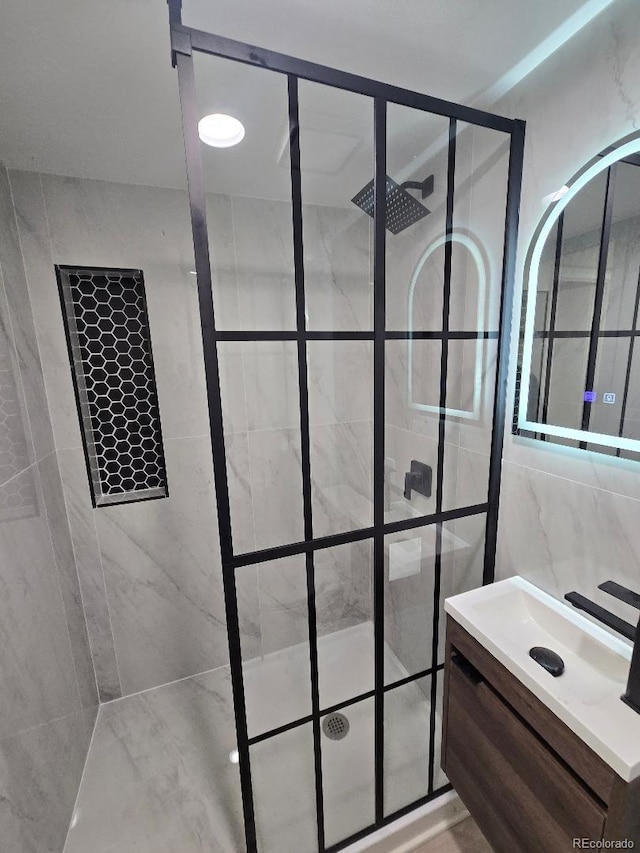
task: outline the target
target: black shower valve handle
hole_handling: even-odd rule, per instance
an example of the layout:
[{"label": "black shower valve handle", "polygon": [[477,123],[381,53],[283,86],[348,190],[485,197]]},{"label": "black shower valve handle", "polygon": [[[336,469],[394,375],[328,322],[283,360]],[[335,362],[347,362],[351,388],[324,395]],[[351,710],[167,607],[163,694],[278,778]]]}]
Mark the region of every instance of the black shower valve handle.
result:
[{"label": "black shower valve handle", "polygon": [[411,460],[410,471],[405,474],[404,485],[404,496],[406,500],[411,500],[412,492],[415,491],[427,498],[431,496],[432,490],[432,467],[417,460]]}]

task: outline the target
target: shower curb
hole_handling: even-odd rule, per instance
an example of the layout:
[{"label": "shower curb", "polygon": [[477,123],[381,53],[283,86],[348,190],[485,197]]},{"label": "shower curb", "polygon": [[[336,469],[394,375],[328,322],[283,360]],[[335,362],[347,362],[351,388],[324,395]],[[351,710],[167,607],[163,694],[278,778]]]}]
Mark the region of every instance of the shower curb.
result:
[{"label": "shower curb", "polygon": [[414,810],[385,827],[372,833],[365,838],[345,848],[342,853],[413,853],[422,845],[464,820],[470,815],[455,791],[449,791],[431,802]]}]

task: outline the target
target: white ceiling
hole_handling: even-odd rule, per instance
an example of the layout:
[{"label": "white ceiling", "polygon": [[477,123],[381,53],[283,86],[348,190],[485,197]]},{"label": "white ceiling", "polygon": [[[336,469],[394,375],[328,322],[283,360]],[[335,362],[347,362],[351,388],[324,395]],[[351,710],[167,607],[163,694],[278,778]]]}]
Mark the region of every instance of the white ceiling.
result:
[{"label": "white ceiling", "polygon": [[[176,75],[170,64],[166,0],[2,0],[0,11],[0,160],[9,167],[138,184],[184,187],[184,165]],[[482,103],[482,95],[581,9],[600,0],[414,0],[184,0],[184,20],[186,24],[461,103]],[[209,189],[276,198],[286,184],[286,158],[281,155],[286,132],[285,84],[277,75],[207,57],[198,57],[197,76],[202,111],[229,111],[241,117],[247,127],[246,139],[235,149],[204,151]],[[370,111],[366,99],[301,86],[301,122],[307,133],[306,167],[319,188],[323,181],[341,187],[346,174],[349,178],[347,191],[357,191],[370,175]],[[394,131],[413,127],[416,120],[408,115],[396,117]],[[438,136],[441,125],[435,120],[427,135]]]}]

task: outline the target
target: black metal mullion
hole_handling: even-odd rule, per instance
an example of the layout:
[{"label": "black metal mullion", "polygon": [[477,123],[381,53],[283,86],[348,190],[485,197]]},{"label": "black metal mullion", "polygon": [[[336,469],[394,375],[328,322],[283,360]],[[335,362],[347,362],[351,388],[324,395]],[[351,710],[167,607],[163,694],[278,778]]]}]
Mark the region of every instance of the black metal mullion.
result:
[{"label": "black metal mullion", "polygon": [[[607,177],[601,235],[592,324],[590,338],[585,385],[585,391],[592,391],[595,377],[599,336],[605,284],[605,280],[612,216],[616,168],[615,162],[607,171]],[[587,432],[589,428],[591,409],[592,404],[584,400],[583,407],[581,430]],[[580,441],[579,448],[586,449],[587,441]]]},{"label": "black metal mullion", "polygon": [[[310,460],[310,435],[306,327],[302,210],[298,86],[298,79],[291,74],[288,80],[289,137],[292,202],[292,213],[296,307],[298,369],[300,408],[301,456],[304,527],[305,541],[313,540],[311,465]],[[305,555],[310,666],[312,719],[318,850],[323,853],[325,845],[324,832],[324,808],[322,770],[316,606],[314,551],[307,551]]]},{"label": "black metal mullion", "polygon": [[488,502],[483,573],[483,585],[494,581],[497,540],[499,504],[506,410],[507,388],[512,319],[514,300],[514,281],[525,134],[525,122],[514,120],[509,159],[501,287],[499,331],[495,382],[488,494]]},{"label": "black metal mullion", "polygon": [[171,24],[171,44],[174,51],[183,49],[184,40],[188,38],[194,50],[247,64],[318,83],[418,109],[447,117],[453,116],[460,120],[510,134],[514,121],[501,116],[424,94],[307,61],[179,24]]},{"label": "black metal mullion", "polygon": [[[314,551],[374,538],[375,530],[374,526],[321,537],[312,540],[299,542],[241,554],[234,556],[232,562],[235,568],[261,563]],[[431,525],[441,521],[445,522],[460,518],[488,512],[488,502],[444,511],[439,514],[426,515],[385,523],[383,529],[385,535]]]},{"label": "black metal mullion", "polygon": [[[309,714],[249,738],[249,744],[253,745],[272,738],[313,721],[313,715]],[[375,688],[327,707],[321,708],[320,717],[339,711],[371,698],[375,698]],[[397,681],[384,685],[383,692],[386,693],[431,675],[444,669],[444,664],[439,664],[433,669],[426,669],[405,677]]]},{"label": "black metal mullion", "polygon": [[386,234],[385,230],[386,208],[386,159],[387,103],[381,97],[374,100],[374,154],[375,158],[374,181],[374,361],[373,440],[373,500],[374,546],[373,583],[374,589],[374,712],[375,820],[378,825],[384,818],[384,576],[384,523],[385,395],[385,342]]},{"label": "black metal mullion", "polygon": [[[578,339],[591,337],[591,330],[554,330],[553,333],[544,330],[534,332],[533,337],[536,339],[546,339],[551,337],[555,340],[560,339]],[[640,336],[640,330],[626,329],[600,329],[597,334],[598,339],[612,338],[635,337]]]},{"label": "black metal mullion", "polygon": [[554,272],[552,288],[552,297],[550,310],[549,327],[549,334],[547,348],[545,370],[545,384],[542,413],[542,420],[545,424],[547,421],[552,365],[553,350],[559,286],[559,282],[563,237],[564,213],[563,211],[558,218],[554,264]]},{"label": "black metal mullion", "polygon": [[[364,340],[372,341],[376,338],[374,331],[308,330],[301,331],[289,330],[244,331],[240,330],[223,330],[214,332],[215,341],[224,342],[288,341],[304,340],[308,341],[331,340],[345,341]],[[426,330],[420,331],[391,330],[385,332],[385,340],[409,340],[413,339],[428,340],[458,340],[497,339],[499,331],[484,331],[450,330],[445,332],[437,330],[433,331]],[[540,332],[535,335],[540,336],[545,333]]]},{"label": "black metal mullion", "polygon": [[[635,336],[631,336],[630,340],[623,395],[618,434],[619,437],[623,437],[630,381],[633,357],[634,352]],[[640,301],[640,271],[636,288],[632,325],[633,330],[636,331]],[[620,456],[620,448],[618,448],[615,455]]]},{"label": "black metal mullion", "polygon": [[256,853],[257,845],[243,676],[238,607],[234,568],[232,564],[233,546],[221,398],[208,239],[204,185],[200,159],[199,140],[197,129],[198,115],[192,55],[178,53],[176,58],[185,147],[187,176],[194,249],[210,428],[216,497],[232,686],[247,853]]},{"label": "black metal mullion", "polygon": [[[441,555],[442,541],[442,521],[436,525],[432,627],[432,661],[431,668],[434,673],[431,677],[428,770],[428,793],[433,793],[437,689],[437,678],[435,671],[438,661],[439,631],[442,561]],[[444,260],[442,317],[442,329],[444,333],[448,332],[451,295],[451,284],[453,217],[454,208],[457,123],[455,119],[451,117],[449,125]],[[445,444],[446,436],[446,411],[448,356],[448,340],[443,339],[441,346],[437,465],[436,472],[436,514],[442,513],[443,501]]]},{"label": "black metal mullion", "polygon": [[385,336],[387,340],[394,340],[398,339],[403,340],[467,340],[489,340],[498,338],[498,331],[493,331],[438,330],[434,331],[387,331]]}]

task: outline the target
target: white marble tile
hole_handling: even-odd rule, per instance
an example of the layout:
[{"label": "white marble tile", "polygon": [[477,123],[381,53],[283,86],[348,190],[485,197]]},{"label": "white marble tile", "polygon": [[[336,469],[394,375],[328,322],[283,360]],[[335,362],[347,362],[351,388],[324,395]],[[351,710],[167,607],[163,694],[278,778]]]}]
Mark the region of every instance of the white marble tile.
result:
[{"label": "white marble tile", "polygon": [[[386,320],[387,329],[402,330],[430,330],[442,328],[442,299],[444,264],[443,246],[433,247],[443,238],[445,230],[447,155],[447,119],[421,115],[406,108],[394,106],[389,111],[388,172],[393,179],[396,172],[415,174],[415,165],[410,161],[420,156],[420,174],[415,178],[421,180],[434,173],[434,191],[425,202],[430,214],[396,235],[387,235],[386,289],[387,293]],[[416,279],[412,310],[414,320],[410,322],[409,303],[410,286],[415,273]],[[413,134],[399,133],[398,129],[403,126],[405,130],[409,122],[413,123]],[[432,144],[439,136],[443,144],[435,150]],[[430,147],[433,152],[425,163],[424,151]],[[418,271],[423,255],[431,248],[431,252]],[[420,139],[420,151],[418,147],[416,139]]]},{"label": "white marble tile", "polygon": [[629,621],[634,619],[633,610],[597,589],[598,584],[610,579],[637,590],[640,575],[638,525],[638,501],[538,472],[507,462],[503,469],[497,574],[498,579],[516,574],[522,575],[561,599],[566,592],[576,590]]},{"label": "white marble tile", "polygon": [[122,688],[115,652],[109,604],[105,587],[102,563],[91,502],[86,467],[82,449],[59,451],[58,458],[72,542],[74,550],[79,582],[82,595],[90,647],[101,701],[108,701],[122,695]]},{"label": "white marble tile", "polygon": [[95,516],[123,693],[130,693],[210,669],[226,662],[228,652],[209,438],[169,440],[165,444],[169,493],[168,498],[125,505],[97,508]]},{"label": "white marble tile", "polygon": [[[255,797],[256,826],[259,849],[265,853],[280,853],[286,849],[309,853],[317,849],[317,834],[315,816],[314,762],[312,726],[306,724],[277,737],[257,744],[251,751]],[[279,785],[273,786],[274,774],[279,779]]]},{"label": "white marble tile", "polygon": [[3,850],[24,853],[43,853],[47,851],[62,851],[65,840],[88,749],[96,713],[96,708],[63,717],[0,739],[0,821]]},{"label": "white marble tile", "polygon": [[236,747],[229,672],[223,669],[102,706],[65,853],[98,853],[136,850],[142,853],[208,853],[212,850],[241,851],[244,847],[238,767],[229,763],[229,753]]},{"label": "white marble tile", "polygon": [[[101,708],[65,852],[124,853],[134,849],[143,853],[203,853],[212,850],[241,852],[244,848],[238,768],[229,762],[229,753],[236,747],[230,678],[226,667],[113,702]],[[309,724],[251,747],[251,763],[257,831],[261,851],[309,853],[316,849],[316,829],[312,733]],[[373,708],[370,700],[345,710],[351,725],[349,736],[338,743],[322,737],[327,835],[337,842],[354,829],[355,822],[364,827],[373,806]],[[429,709],[424,692],[414,685],[387,696],[386,719],[390,730],[385,760],[390,780],[394,781],[393,804],[407,805],[428,764],[428,731]],[[309,692],[305,647],[292,647],[257,661],[254,670],[245,669],[247,695],[254,693],[263,728],[267,728],[283,693],[294,710]],[[326,670],[336,681],[358,693],[365,682],[362,677],[373,665],[372,646],[359,643],[363,630],[359,627],[320,639],[321,659],[331,660],[322,648],[337,641],[345,654],[343,666]],[[398,678],[403,669],[388,648],[384,650]]]},{"label": "white marble tile", "polygon": [[39,173],[12,171],[10,177],[20,237],[24,252],[25,268],[42,362],[44,377],[48,395],[55,404],[51,406],[50,414],[57,448],[79,446],[81,440],[59,298],[54,269],[54,258],[52,253],[47,218]]},{"label": "white marble tile", "polygon": [[232,200],[229,196],[211,193],[206,193],[207,230],[209,245],[216,328],[220,330],[243,329],[239,310],[236,265],[236,255],[233,228]]},{"label": "white marble tile", "polygon": [[54,449],[54,443],[40,358],[23,261],[22,251],[11,193],[11,187],[8,174],[4,168],[0,168],[0,266],[10,318],[5,318],[4,324],[14,345],[20,366],[21,381],[33,444],[35,458],[42,458]]},{"label": "white marble tile", "polygon": [[[459,122],[456,144],[455,198],[454,207],[454,233],[469,241],[474,248],[471,254],[458,243],[454,243],[452,254],[450,329],[497,330],[500,310],[500,283],[504,246],[504,226],[509,154],[509,137],[501,132]],[[479,273],[486,281],[486,295],[483,301],[480,293],[481,325],[477,321]]]},{"label": "white marble tile", "polygon": [[[427,699],[430,689],[431,678],[425,678],[396,689],[385,694],[384,709],[385,734],[387,747],[385,755],[384,813],[388,815],[427,794],[429,781],[428,777],[429,769],[428,750],[430,715],[430,705]],[[436,732],[440,731],[437,724]]]},{"label": "white marble tile", "polygon": [[[414,408],[411,403],[435,406],[439,406],[440,394],[441,345],[439,341],[419,340],[408,341],[400,340],[387,341],[385,353],[385,423],[436,439],[438,435],[438,413]],[[414,385],[412,401],[409,392],[409,377],[410,361],[412,365],[412,376]]]},{"label": "white marble tile", "polygon": [[55,453],[45,458],[38,466],[43,493],[43,500],[51,536],[54,555],[64,606],[64,610],[71,643],[75,672],[83,709],[98,705],[96,678],[90,649],[86,622],[67,514],[57,457]]},{"label": "white marble tile", "polygon": [[[477,401],[477,413],[474,417],[464,418],[448,417],[446,424],[446,441],[482,453],[489,454],[491,446],[497,350],[497,340],[483,341],[479,348],[476,341],[457,342],[450,344],[447,375],[447,407],[472,412],[476,409],[475,401]],[[479,364],[479,390],[475,392],[475,387],[477,364]]]},{"label": "white marble tile", "polygon": [[[373,617],[362,614],[359,621],[347,627],[324,633],[320,638],[318,644],[318,663],[320,708],[327,708],[374,689],[375,675],[375,665]],[[386,645],[385,654],[394,670],[398,671],[400,665]]]},{"label": "white marble tile", "polygon": [[373,499],[373,430],[371,421],[327,424],[320,426],[313,426],[310,430],[310,447],[312,494],[313,530],[316,537],[372,525]]},{"label": "white marble tile", "polygon": [[80,709],[80,701],[65,613],[37,471],[29,469],[0,489],[0,502],[5,491],[18,481],[24,482],[33,477],[30,487],[35,489],[38,503],[20,517],[4,517],[0,523],[0,583],[2,587],[0,629],[0,670],[3,687],[3,699],[0,709],[0,736],[5,736],[52,719],[70,714]]},{"label": "white marble tile", "polygon": [[[393,651],[406,671],[400,677],[395,668],[387,664],[384,681],[388,683],[407,674],[415,673],[430,667],[432,658],[434,578],[435,573],[436,529],[434,525],[400,533],[389,534],[385,538],[385,594],[384,598],[385,614],[384,626],[385,642]],[[393,553],[392,546],[402,542],[409,542],[418,546],[416,573],[394,579],[389,578]]]},{"label": "white marble tile", "polygon": [[35,454],[17,355],[13,343],[8,307],[5,297],[0,269],[0,413],[0,483],[5,483],[30,466],[35,460]]},{"label": "white marble tile", "polygon": [[306,204],[303,209],[303,233],[306,305],[308,318],[308,328],[314,330],[370,330],[372,326],[373,277],[372,272],[372,219],[354,208],[329,208]]},{"label": "white marble tile", "polygon": [[249,438],[247,433],[234,433],[225,437],[225,446],[234,554],[237,554],[256,550],[255,526],[250,457],[249,452]]},{"label": "white marble tile", "polygon": [[309,341],[307,348],[309,399],[309,415],[311,425],[359,421],[371,421],[373,417],[373,344],[369,341]]},{"label": "white marble tile", "polygon": [[239,311],[240,328],[247,330],[295,329],[295,293],[293,267],[292,215],[290,203],[257,199],[234,197],[232,201]]},{"label": "white marble tile", "polygon": [[450,538],[453,555],[453,570],[451,574],[450,595],[458,594],[482,585],[482,577],[484,562],[484,553],[486,526],[486,515],[483,513],[458,519],[443,524],[443,536]]},{"label": "white marble tile", "polygon": [[308,619],[306,571],[304,554],[259,564],[258,573],[262,651],[263,655],[302,643],[308,643]]},{"label": "white marble tile", "polygon": [[299,429],[300,421],[300,406],[298,377],[297,348],[295,342],[247,342],[242,344],[242,356],[248,430],[252,431],[268,429]]},{"label": "white marble tile", "polygon": [[225,435],[247,431],[247,400],[243,362],[243,344],[238,342],[219,342],[218,347],[218,355],[223,418],[223,427]]},{"label": "white marble tile", "polygon": [[251,468],[253,504],[255,523],[256,547],[259,549],[304,540],[304,531],[302,509],[302,484],[299,429],[295,430],[278,429],[249,433],[249,451]]},{"label": "white marble tile", "polygon": [[488,499],[490,456],[484,453],[480,453],[445,442],[444,455],[443,494],[443,509],[445,510],[486,503]]},{"label": "white marble tile", "polygon": [[369,539],[362,541],[320,550],[314,553],[317,629],[320,637],[364,622],[372,621],[373,616],[372,583],[372,543]]},{"label": "white marble tile", "polygon": [[[193,254],[187,195],[182,191],[42,175],[42,181],[53,263],[141,268],[144,273],[150,328],[164,436],[169,437],[207,434],[208,427],[200,326],[195,277],[188,272],[193,266]],[[73,446],[77,432],[69,419],[77,418],[74,408],[66,411],[67,418],[56,429],[60,446]],[[60,336],[63,332],[59,308],[52,316],[43,316],[38,330],[58,337],[57,354],[61,357]],[[50,290],[56,283],[51,279],[40,281],[40,288]]]}]

